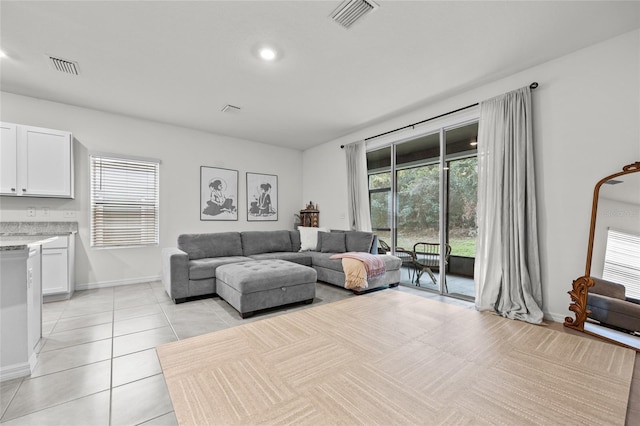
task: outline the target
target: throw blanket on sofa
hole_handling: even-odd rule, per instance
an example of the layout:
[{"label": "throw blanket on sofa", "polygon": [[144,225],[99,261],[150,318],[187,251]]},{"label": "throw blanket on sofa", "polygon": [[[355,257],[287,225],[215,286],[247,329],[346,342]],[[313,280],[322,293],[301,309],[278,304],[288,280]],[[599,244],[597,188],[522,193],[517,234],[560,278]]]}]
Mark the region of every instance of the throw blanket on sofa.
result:
[{"label": "throw blanket on sofa", "polygon": [[330,255],[330,259],[342,259],[342,264],[345,275],[345,288],[349,289],[364,288],[368,288],[368,279],[375,278],[384,275],[386,269],[383,261],[380,257],[367,253],[353,252]]}]

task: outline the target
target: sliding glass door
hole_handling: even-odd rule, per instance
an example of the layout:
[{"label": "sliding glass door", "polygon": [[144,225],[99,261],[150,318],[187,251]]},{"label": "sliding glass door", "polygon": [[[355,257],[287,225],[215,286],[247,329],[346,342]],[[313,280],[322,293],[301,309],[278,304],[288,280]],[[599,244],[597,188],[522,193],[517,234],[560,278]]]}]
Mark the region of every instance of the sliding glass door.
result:
[{"label": "sliding glass door", "polygon": [[369,186],[373,229],[381,241],[382,251],[390,251],[403,260],[401,284],[413,286],[465,298],[474,298],[473,272],[475,256],[475,241],[476,223],[475,208],[477,196],[477,157],[475,144],[477,139],[477,122],[459,126],[438,129],[430,133],[394,143],[381,149],[368,151]]},{"label": "sliding glass door", "polygon": [[447,276],[448,280],[446,289],[448,293],[464,298],[475,298],[475,287],[473,281],[477,228],[476,214],[477,196],[477,140],[478,126],[477,122],[462,126],[448,129],[444,132],[445,146],[445,167],[446,185],[444,185],[446,203],[445,226],[446,237],[445,242],[450,249],[450,253],[446,260]]},{"label": "sliding glass door", "polygon": [[395,232],[396,256],[402,258],[408,271],[409,279],[409,285],[413,285],[439,291],[440,286],[436,268],[427,266],[419,253],[424,249],[417,245],[422,243],[437,244],[440,240],[440,160],[440,136],[438,132],[400,143],[395,146],[395,177],[396,221]]}]

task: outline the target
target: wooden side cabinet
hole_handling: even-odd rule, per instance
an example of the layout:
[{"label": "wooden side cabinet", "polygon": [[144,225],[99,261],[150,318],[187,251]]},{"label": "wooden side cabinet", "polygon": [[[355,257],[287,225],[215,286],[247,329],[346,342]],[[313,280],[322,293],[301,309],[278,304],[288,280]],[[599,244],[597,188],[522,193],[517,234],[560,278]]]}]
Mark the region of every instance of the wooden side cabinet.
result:
[{"label": "wooden side cabinet", "polygon": [[304,227],[319,227],[319,211],[314,209],[306,209],[300,211],[300,217],[301,223],[300,225]]},{"label": "wooden side cabinet", "polygon": [[73,140],[71,132],[7,123],[0,123],[0,187],[0,195],[36,197],[74,198]]}]

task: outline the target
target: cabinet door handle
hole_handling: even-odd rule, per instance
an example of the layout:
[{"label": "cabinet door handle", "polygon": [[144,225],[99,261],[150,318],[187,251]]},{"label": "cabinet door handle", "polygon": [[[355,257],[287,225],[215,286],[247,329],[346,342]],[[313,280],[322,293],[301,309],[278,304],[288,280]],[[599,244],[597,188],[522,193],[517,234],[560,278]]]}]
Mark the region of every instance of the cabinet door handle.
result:
[{"label": "cabinet door handle", "polygon": [[28,190],[26,188],[22,188],[22,192],[26,192]]},{"label": "cabinet door handle", "polygon": [[17,190],[15,188],[11,188],[11,191],[14,192]]}]

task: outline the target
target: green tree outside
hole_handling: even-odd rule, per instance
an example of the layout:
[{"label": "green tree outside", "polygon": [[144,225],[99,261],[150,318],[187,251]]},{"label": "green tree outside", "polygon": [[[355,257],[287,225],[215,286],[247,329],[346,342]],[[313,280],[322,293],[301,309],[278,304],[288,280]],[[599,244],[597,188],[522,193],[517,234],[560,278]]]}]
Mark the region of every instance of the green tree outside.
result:
[{"label": "green tree outside", "polygon": [[[398,239],[397,246],[410,250],[416,242],[439,242],[439,163],[398,170],[396,177],[398,209],[397,214]],[[453,255],[475,257],[476,243],[477,167],[477,156],[463,159],[450,161],[448,173],[449,182],[448,219],[449,231],[448,235]],[[372,192],[370,197],[372,224],[374,228],[390,228],[390,187],[391,181],[389,171],[370,175],[369,180],[370,190],[386,189],[386,191]],[[390,244],[390,232],[377,232],[379,237]]]}]

